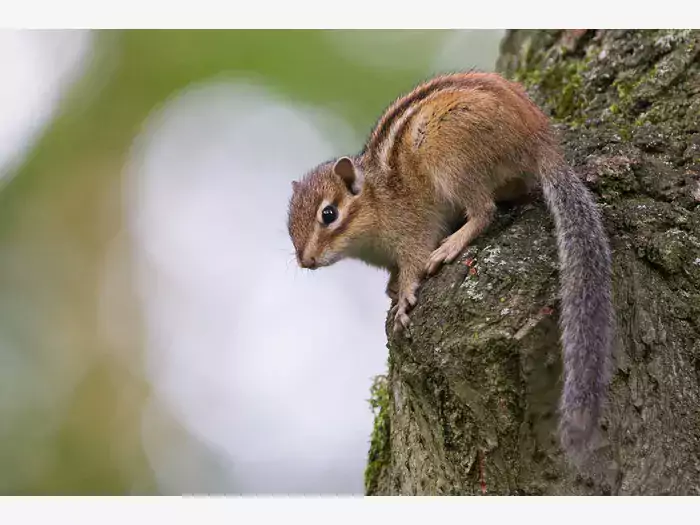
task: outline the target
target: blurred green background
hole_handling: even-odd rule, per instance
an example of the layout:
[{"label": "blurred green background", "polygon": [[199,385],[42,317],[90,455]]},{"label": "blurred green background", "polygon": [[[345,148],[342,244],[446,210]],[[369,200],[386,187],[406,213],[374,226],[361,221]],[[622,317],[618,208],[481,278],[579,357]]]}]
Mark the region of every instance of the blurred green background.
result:
[{"label": "blurred green background", "polygon": [[[46,97],[56,97],[50,116],[10,159],[0,164],[0,494],[156,494],[190,492],[236,492],[247,488],[230,454],[193,433],[174,407],[155,394],[147,364],[148,340],[140,286],[133,265],[107,263],[115,249],[126,262],[134,246],[127,241],[129,208],[124,204],[124,176],[136,139],[148,131],[144,126],[149,118],[190,86],[240,78],[253,79],[290,106],[313,107],[344,122],[352,134],[331,137],[338,152],[356,150],[386,104],[419,81],[435,73],[468,68],[493,69],[502,31],[169,31],[84,31],[79,72],[71,77],[58,98],[46,86]],[[155,463],[144,444],[144,421],[162,449],[177,442],[170,469],[167,454]],[[57,42],[75,32],[25,32],[44,40],[43,52],[63,52]],[[360,492],[362,464],[350,480],[334,490]],[[298,489],[323,493],[325,485],[319,481]],[[280,188],[300,173],[278,173]],[[261,156],[283,144],[270,142],[261,146]],[[6,97],[2,103],[21,111],[21,102]],[[19,61],[39,60],[30,53],[14,57]],[[369,437],[369,418],[358,431]],[[39,119],[29,110],[26,121]],[[50,67],[51,55],[41,63]],[[8,30],[2,38],[15,38]],[[5,75],[4,84],[14,80]]]}]

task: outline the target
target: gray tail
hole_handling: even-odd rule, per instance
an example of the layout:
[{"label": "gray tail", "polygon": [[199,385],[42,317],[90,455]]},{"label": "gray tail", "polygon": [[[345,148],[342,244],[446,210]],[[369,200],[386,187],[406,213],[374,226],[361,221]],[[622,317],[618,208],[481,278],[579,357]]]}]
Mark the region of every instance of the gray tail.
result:
[{"label": "gray tail", "polygon": [[606,398],[610,374],[614,317],[611,296],[611,258],[609,244],[598,209],[592,195],[567,164],[562,160],[552,163],[544,163],[540,167],[541,182],[546,202],[554,218],[557,237],[560,266],[561,308],[560,318],[564,380],[560,409],[559,433],[563,449],[574,462],[579,464],[587,458],[598,430],[599,420]]}]

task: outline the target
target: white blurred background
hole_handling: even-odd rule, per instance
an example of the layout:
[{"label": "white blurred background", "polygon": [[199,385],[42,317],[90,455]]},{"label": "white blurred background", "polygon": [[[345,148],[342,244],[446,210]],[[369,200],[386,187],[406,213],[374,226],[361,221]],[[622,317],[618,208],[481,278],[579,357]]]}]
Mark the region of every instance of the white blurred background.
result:
[{"label": "white blurred background", "polygon": [[358,150],[385,104],[432,73],[471,68],[492,69],[498,50],[500,31],[145,31],[109,32],[0,30],[0,182],[0,494],[361,493],[373,415],[367,401],[373,376],[385,372],[387,355],[384,324],[388,302],[384,295],[385,274],[352,261],[311,273],[297,269],[285,227],[291,181],[322,160]]}]

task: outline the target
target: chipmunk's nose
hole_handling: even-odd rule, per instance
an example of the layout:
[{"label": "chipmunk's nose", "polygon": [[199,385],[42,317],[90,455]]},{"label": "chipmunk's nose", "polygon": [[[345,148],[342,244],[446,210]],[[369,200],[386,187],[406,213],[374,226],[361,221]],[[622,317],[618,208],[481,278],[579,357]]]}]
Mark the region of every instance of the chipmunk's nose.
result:
[{"label": "chipmunk's nose", "polygon": [[300,262],[302,267],[308,269],[316,269],[317,267],[317,262],[315,258],[313,257],[304,257],[306,258],[302,258]]}]

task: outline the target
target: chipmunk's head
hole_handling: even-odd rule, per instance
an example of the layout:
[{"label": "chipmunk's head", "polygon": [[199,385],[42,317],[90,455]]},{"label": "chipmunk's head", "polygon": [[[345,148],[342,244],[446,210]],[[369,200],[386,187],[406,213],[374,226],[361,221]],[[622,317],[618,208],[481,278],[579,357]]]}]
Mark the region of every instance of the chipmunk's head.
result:
[{"label": "chipmunk's head", "polygon": [[355,160],[348,157],[342,157],[337,160],[321,164],[305,175],[302,180],[292,182],[293,194],[290,200],[288,218],[288,229],[296,253],[298,264],[303,268],[314,269],[332,264],[345,257],[354,240],[366,231],[368,218],[363,211],[363,175]]}]

